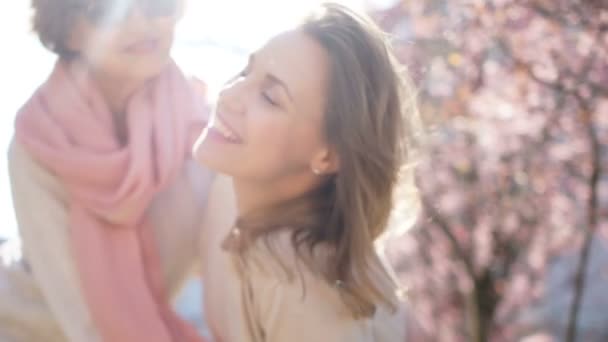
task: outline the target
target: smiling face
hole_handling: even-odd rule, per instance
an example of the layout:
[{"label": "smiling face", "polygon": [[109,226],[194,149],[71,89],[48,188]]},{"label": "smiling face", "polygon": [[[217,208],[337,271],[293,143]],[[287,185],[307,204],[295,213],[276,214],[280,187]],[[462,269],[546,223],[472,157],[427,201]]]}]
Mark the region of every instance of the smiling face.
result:
[{"label": "smiling face", "polygon": [[286,178],[302,176],[316,178],[311,169],[329,171],[330,166],[327,156],[327,147],[323,132],[323,122],[327,92],[328,62],[326,52],[317,42],[301,31],[295,30],[286,32],[276,37],[251,56],[247,67],[236,77],[228,83],[220,93],[216,110],[209,127],[195,146],[195,156],[202,163],[220,172],[242,179],[261,182],[279,181]]},{"label": "smiling face", "polygon": [[181,1],[174,1],[176,7],[171,11],[151,15],[141,3],[137,1],[128,6],[104,8],[104,11],[124,18],[113,22],[103,22],[99,19],[95,20],[83,13],[77,21],[67,44],[72,51],[88,64],[91,70],[109,79],[130,80],[146,80],[159,74],[170,59],[170,50],[173,43],[174,32],[179,12],[178,6],[181,6]]}]

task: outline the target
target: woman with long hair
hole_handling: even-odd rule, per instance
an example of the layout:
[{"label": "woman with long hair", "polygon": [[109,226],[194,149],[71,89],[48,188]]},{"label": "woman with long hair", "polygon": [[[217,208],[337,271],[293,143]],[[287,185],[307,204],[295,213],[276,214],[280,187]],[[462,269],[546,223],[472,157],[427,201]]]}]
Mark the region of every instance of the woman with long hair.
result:
[{"label": "woman with long hair", "polygon": [[[216,341],[226,342],[333,341],[403,341],[405,326],[399,287],[391,270],[378,250],[377,243],[387,230],[399,190],[411,186],[408,165],[411,158],[417,118],[414,96],[384,34],[367,18],[339,5],[326,4],[295,28],[279,34],[250,56],[248,66],[221,90],[210,124],[195,146],[195,158],[203,164],[232,178],[217,181],[234,183],[237,222],[233,226],[226,220],[206,223],[203,264],[206,316]],[[210,203],[210,210],[225,210]],[[416,200],[402,197],[401,201]],[[229,199],[217,203],[231,203]]]}]

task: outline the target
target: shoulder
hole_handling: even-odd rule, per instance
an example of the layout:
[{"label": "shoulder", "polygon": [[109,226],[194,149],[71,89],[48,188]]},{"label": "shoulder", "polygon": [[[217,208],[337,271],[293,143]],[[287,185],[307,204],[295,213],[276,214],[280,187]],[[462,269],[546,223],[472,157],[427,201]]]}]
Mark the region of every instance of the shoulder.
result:
[{"label": "shoulder", "polygon": [[16,139],[13,139],[10,143],[7,155],[9,170],[9,174],[13,188],[14,187],[32,186],[45,188],[56,194],[63,193],[61,184],[55,174],[50,170],[46,168],[29,153],[25,146]]},{"label": "shoulder", "polygon": [[[291,326],[290,322],[305,329],[324,329],[328,336],[335,336],[336,341],[370,341],[385,342],[398,340],[404,341],[406,320],[403,304],[396,312],[388,307],[380,306],[373,317],[365,319],[355,319],[342,299],[340,287],[330,282],[315,269],[310,267],[305,263],[293,245],[290,232],[286,231],[278,233],[265,241],[259,239],[246,254],[251,289],[257,299],[256,304],[263,325],[272,331],[273,329],[282,330],[277,325]],[[311,255],[303,256],[313,258],[313,263],[321,263],[328,262],[329,249],[322,247]]]},{"label": "shoulder", "polygon": [[319,283],[323,282],[322,276],[317,270],[316,265],[322,264],[322,256],[318,253],[308,253],[308,248],[305,246],[298,248],[293,244],[293,231],[287,229],[275,232],[259,237],[245,251],[246,265],[251,271],[262,276],[276,279],[286,283],[292,283],[297,274],[301,281]]},{"label": "shoulder", "polygon": [[312,311],[323,311],[339,317],[345,318],[350,316],[346,307],[342,302],[339,288],[327,281],[320,271],[321,267],[316,267],[326,261],[325,255],[321,253],[308,253],[308,247],[304,246],[299,250],[293,244],[291,231],[286,230],[272,234],[266,237],[258,238],[247,251],[244,256],[247,272],[252,281],[253,290],[267,297],[264,301],[277,305],[298,310],[305,307],[316,308]]},{"label": "shoulder", "polygon": [[22,167],[26,167],[30,166],[34,167],[38,166],[27,151],[23,145],[14,138],[10,142],[8,150],[7,155],[8,160],[11,165],[17,165]]},{"label": "shoulder", "polygon": [[300,261],[288,234],[281,233],[272,239],[269,246],[257,244],[245,257],[248,268],[246,275],[255,318],[268,341],[317,341],[322,340],[358,342],[378,342],[403,341],[405,333],[405,320],[401,312],[394,312],[387,308],[379,308],[374,317],[363,319],[355,319],[342,300],[340,289]]}]

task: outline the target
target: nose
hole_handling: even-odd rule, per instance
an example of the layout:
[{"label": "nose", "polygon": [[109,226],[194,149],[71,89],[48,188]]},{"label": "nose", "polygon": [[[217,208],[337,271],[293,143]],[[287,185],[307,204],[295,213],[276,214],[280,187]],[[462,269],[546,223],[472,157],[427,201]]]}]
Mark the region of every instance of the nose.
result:
[{"label": "nose", "polygon": [[141,33],[149,31],[150,18],[146,15],[140,3],[137,1],[132,3],[130,9],[127,9],[128,11],[125,21],[127,24],[129,29],[133,32]]},{"label": "nose", "polygon": [[249,88],[246,79],[242,77],[238,77],[227,84],[220,92],[218,98],[218,106],[221,112],[228,112],[236,114],[242,114],[245,112],[247,97],[249,92]]}]

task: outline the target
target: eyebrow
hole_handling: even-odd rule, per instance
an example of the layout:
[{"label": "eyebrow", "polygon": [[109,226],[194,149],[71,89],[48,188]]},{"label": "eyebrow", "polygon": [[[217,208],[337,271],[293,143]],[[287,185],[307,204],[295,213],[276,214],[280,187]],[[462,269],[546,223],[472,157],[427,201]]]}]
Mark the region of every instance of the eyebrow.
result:
[{"label": "eyebrow", "polygon": [[[289,89],[289,88],[286,83],[277,76],[268,72],[266,72],[266,76],[271,82],[276,83],[283,87],[285,90],[291,102],[294,102],[294,100]],[[254,63],[255,58],[255,54],[252,53],[249,58],[249,65],[253,65]]]}]

